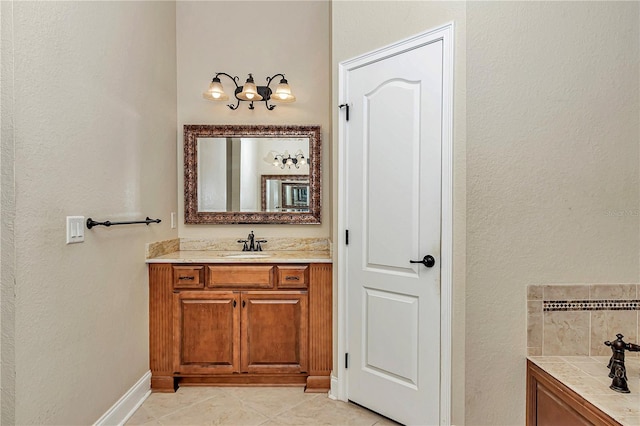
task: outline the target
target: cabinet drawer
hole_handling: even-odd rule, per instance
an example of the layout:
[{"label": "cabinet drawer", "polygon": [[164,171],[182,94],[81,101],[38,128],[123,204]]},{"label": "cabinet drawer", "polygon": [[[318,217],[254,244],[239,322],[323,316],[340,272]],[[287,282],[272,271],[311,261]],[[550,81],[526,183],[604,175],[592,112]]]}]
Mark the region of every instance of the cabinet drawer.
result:
[{"label": "cabinet drawer", "polygon": [[216,265],[214,266],[209,266],[207,288],[274,288],[274,266],[270,265]]},{"label": "cabinet drawer", "polygon": [[200,288],[204,288],[204,266],[200,265],[201,266],[173,266],[173,284],[174,288],[184,288],[189,289]]},{"label": "cabinet drawer", "polygon": [[302,265],[288,266],[280,265],[277,266],[278,288],[285,289],[296,288],[294,289],[303,288],[307,288],[308,282],[308,265]]}]

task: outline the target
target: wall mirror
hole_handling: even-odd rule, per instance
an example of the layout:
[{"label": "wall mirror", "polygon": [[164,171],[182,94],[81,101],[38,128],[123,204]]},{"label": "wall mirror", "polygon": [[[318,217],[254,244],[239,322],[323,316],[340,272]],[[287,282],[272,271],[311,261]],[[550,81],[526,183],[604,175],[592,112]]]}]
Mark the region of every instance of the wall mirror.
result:
[{"label": "wall mirror", "polygon": [[321,153],[320,126],[238,125],[184,125],[184,166],[185,224],[243,224],[260,223],[283,224],[321,224]]}]

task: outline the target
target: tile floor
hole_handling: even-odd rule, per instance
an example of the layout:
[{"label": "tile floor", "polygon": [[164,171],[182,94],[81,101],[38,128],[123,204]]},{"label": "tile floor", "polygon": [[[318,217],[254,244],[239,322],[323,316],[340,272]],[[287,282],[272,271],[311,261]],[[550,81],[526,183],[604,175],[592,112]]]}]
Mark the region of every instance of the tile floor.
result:
[{"label": "tile floor", "polygon": [[302,387],[182,387],[174,394],[152,393],[128,421],[126,425],[318,425],[366,425],[371,426],[398,425],[391,421],[356,405],[328,399],[327,394],[305,394]]}]

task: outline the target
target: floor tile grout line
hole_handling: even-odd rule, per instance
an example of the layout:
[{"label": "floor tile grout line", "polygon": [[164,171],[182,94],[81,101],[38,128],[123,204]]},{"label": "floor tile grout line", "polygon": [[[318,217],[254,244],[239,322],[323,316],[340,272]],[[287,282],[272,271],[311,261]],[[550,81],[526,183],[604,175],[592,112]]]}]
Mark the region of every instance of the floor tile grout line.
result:
[{"label": "floor tile grout line", "polygon": [[[158,417],[153,416],[155,421],[159,421],[161,419],[174,414],[186,408],[192,407],[192,406],[201,402],[203,402],[210,399],[215,398],[215,396],[208,396],[210,397],[205,397],[202,399],[195,401],[192,402],[187,405],[183,405],[176,407],[176,409],[164,415]],[[147,410],[149,410],[148,407]]]},{"label": "floor tile grout line", "polygon": [[[270,415],[265,414],[249,404],[243,399],[229,392],[228,394],[230,394],[238,400],[243,408],[243,409],[247,409],[251,410],[260,415],[266,417],[266,422],[268,422],[272,420]],[[263,422],[259,424],[264,424],[264,422]]]},{"label": "floor tile grout line", "polygon": [[[251,408],[263,415],[268,416],[270,420],[274,420],[277,417],[291,410],[300,405],[315,399],[321,394],[313,394],[315,395],[310,395],[307,400],[304,400],[285,409],[274,414],[270,415],[263,413],[252,406]],[[237,398],[241,401],[244,401],[236,395],[232,395]]]},{"label": "floor tile grout line", "polygon": [[[173,398],[167,399],[163,397],[158,400],[165,403],[164,408],[168,408],[172,410],[159,417],[150,407],[143,404],[140,408],[144,408],[146,414],[150,417],[145,424],[164,424],[168,417],[177,415],[180,416],[180,412],[185,411],[197,404],[200,404],[207,401],[224,396],[229,397],[241,404],[244,409],[262,417],[254,420],[261,421],[255,425],[264,425],[274,422],[278,423],[276,419],[283,416],[287,418],[289,412],[305,404],[322,400],[323,394],[319,394],[304,395],[302,400],[281,411],[266,413],[256,407],[251,402],[258,402],[251,399],[250,394],[243,397],[231,390],[234,388],[218,387],[215,395],[200,395],[192,400],[188,394],[182,393],[180,398]],[[372,423],[362,423],[372,426],[384,421],[382,418],[372,419]],[[333,419],[329,424],[338,425],[344,424],[339,420]],[[329,401],[334,403],[345,404],[343,401]],[[182,404],[180,406],[172,407],[176,403]],[[316,423],[308,422],[304,424],[312,425]],[[324,408],[331,409],[330,404]],[[212,420],[206,423],[209,424],[214,421]],[[172,401],[172,403],[167,404],[167,401]],[[351,406],[351,404],[346,403],[346,406]],[[376,415],[377,413],[369,412]],[[259,388],[255,389],[259,392]]]},{"label": "floor tile grout line", "polygon": [[[154,418],[155,421],[162,424],[161,420],[193,406],[200,403],[204,402],[208,400],[216,398],[216,396],[211,396],[196,401],[188,405],[184,405],[169,413],[160,417]],[[267,418],[264,422],[258,424],[261,425],[272,420],[270,418],[252,407],[246,407],[258,414]],[[217,388],[218,389],[222,390],[225,395],[231,396],[235,398],[239,401],[244,405],[243,400],[228,392],[222,387]]]},{"label": "floor tile grout line", "polygon": [[316,399],[321,394],[316,394],[312,396],[311,396],[306,400],[304,400],[296,404],[281,412],[274,415],[274,418],[280,416],[280,415],[292,410],[297,407],[303,404]]}]

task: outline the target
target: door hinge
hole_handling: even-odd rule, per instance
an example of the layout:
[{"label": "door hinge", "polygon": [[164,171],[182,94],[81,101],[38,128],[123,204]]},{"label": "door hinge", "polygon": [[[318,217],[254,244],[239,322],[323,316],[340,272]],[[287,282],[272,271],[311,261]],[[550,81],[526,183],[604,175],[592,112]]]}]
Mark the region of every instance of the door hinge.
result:
[{"label": "door hinge", "polygon": [[346,107],[346,121],[349,121],[349,111],[350,109],[349,104],[346,103],[344,104],[339,105],[339,108],[342,109],[344,107]]},{"label": "door hinge", "polygon": [[349,363],[349,354],[347,353],[345,353],[345,369],[348,369]]},{"label": "door hinge", "polygon": [[345,244],[348,245],[349,243],[349,230],[346,230],[345,233]]}]

